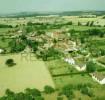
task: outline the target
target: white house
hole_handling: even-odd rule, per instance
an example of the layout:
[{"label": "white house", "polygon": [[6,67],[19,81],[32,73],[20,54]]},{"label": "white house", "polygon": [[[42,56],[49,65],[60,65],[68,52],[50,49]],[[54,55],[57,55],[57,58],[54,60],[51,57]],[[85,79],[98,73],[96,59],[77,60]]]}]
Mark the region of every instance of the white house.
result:
[{"label": "white house", "polygon": [[79,71],[85,71],[86,69],[86,64],[84,64],[80,66],[78,65],[76,65],[75,68]]},{"label": "white house", "polygon": [[75,62],[75,68],[79,71],[85,71],[86,69],[86,62],[84,56],[82,56],[78,57],[80,56],[74,58]]},{"label": "white house", "polygon": [[92,78],[100,84],[105,84],[105,75],[101,73],[97,72],[91,74]]},{"label": "white house", "polygon": [[67,62],[72,65],[76,64],[75,63],[74,59],[72,58],[65,58],[65,60],[64,58],[65,62]]},{"label": "white house", "polygon": [[18,33],[22,33],[23,31],[22,30],[18,30]]},{"label": "white house", "polygon": [[2,49],[0,49],[0,54],[4,52],[4,50]]}]

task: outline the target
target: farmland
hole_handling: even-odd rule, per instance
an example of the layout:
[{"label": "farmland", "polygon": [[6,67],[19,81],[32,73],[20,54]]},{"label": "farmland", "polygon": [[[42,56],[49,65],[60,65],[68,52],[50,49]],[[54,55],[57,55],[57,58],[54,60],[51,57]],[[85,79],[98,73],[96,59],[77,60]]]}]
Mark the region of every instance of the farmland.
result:
[{"label": "farmland", "polygon": [[[10,94],[7,94],[7,98],[13,98],[9,100],[11,100],[20,93],[21,93],[22,91],[23,95],[27,95],[27,90],[30,97],[32,91],[32,98],[34,98],[33,93],[37,90],[29,90],[35,88],[41,92],[41,96],[48,100],[57,100],[57,98],[64,98],[60,100],[72,99],[73,100],[104,100],[105,86],[101,84],[92,78],[91,74],[98,72],[100,74],[105,74],[105,60],[104,62],[105,56],[105,19],[103,19],[104,14],[100,16],[93,17],[69,16],[43,16],[21,17],[14,17],[0,18],[0,51],[1,49],[0,58],[0,96],[5,95],[5,90],[9,89]],[[0,99],[1,100],[6,100],[4,99]],[[47,90],[46,88],[47,85]]]},{"label": "farmland", "polygon": [[[30,55],[33,56],[35,55],[29,54],[28,53],[27,60],[24,58],[22,58],[21,54],[14,54],[12,55],[0,56],[0,94],[3,95],[6,89],[9,88],[14,91],[17,92],[18,92],[22,91],[28,87],[31,88],[35,88],[35,87],[41,90],[42,91],[44,86],[46,85],[50,85],[54,87],[54,85],[51,77],[43,61],[38,60],[35,58],[34,57],[30,58]],[[9,58],[13,58],[16,63],[16,66],[11,68],[7,68],[7,66],[5,64],[5,60]]]}]

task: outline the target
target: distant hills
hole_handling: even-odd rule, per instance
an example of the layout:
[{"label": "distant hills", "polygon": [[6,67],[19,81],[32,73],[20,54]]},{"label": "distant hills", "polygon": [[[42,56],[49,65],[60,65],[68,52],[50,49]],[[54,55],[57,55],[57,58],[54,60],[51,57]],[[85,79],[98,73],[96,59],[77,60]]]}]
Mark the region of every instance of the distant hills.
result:
[{"label": "distant hills", "polygon": [[53,15],[66,16],[75,16],[88,15],[97,15],[98,16],[105,15],[105,11],[66,11],[62,12],[22,12],[18,13],[6,14],[1,14],[0,17],[17,17],[15,18],[22,17],[27,17],[40,16],[44,16]]}]

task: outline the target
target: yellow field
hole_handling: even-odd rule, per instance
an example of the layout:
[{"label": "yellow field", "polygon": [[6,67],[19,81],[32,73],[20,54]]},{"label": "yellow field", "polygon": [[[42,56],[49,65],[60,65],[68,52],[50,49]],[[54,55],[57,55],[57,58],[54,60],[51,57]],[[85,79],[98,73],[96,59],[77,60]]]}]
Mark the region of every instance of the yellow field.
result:
[{"label": "yellow field", "polygon": [[[36,60],[31,57],[33,59],[30,59],[30,54],[29,56],[28,54],[26,59],[22,58],[21,59],[21,54],[13,54],[15,55],[11,55],[1,56],[0,54],[0,95],[3,95],[5,90],[8,88],[15,92],[19,92],[24,90],[26,88],[37,88],[42,91],[44,86],[46,85],[50,85],[50,86],[54,87],[54,85],[51,77],[49,72],[46,67],[43,61],[38,61],[36,58]],[[16,66],[10,68],[7,66],[5,64],[6,59],[9,59],[7,58],[12,58],[16,62]]]}]

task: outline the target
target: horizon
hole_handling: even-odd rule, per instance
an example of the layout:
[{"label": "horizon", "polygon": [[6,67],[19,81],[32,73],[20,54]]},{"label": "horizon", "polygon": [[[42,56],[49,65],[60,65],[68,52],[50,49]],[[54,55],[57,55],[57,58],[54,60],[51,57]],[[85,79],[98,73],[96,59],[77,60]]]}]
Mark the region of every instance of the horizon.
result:
[{"label": "horizon", "polygon": [[53,12],[55,15],[55,13],[60,14],[58,13],[69,12],[86,12],[84,13],[89,12],[105,12],[105,10],[73,10],[75,11],[71,10],[73,11],[68,10],[66,11],[24,11],[16,12],[4,13],[0,13],[0,15],[6,15],[17,14],[26,13],[30,13],[35,14],[33,13],[44,14],[51,14],[51,12],[53,16]]},{"label": "horizon", "polygon": [[18,13],[25,12],[58,12],[73,11],[105,11],[105,0],[101,0],[101,3],[100,0],[77,0],[79,1],[75,0],[65,0],[67,1],[63,0],[62,1],[60,0],[52,0],[54,1],[48,0],[22,0],[23,1],[19,0],[0,0],[0,14]]}]

